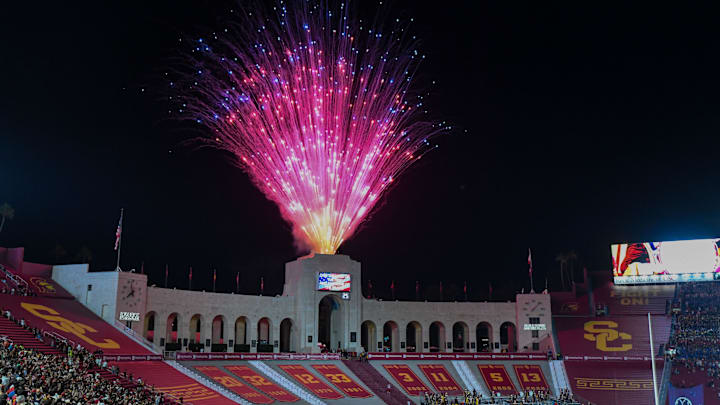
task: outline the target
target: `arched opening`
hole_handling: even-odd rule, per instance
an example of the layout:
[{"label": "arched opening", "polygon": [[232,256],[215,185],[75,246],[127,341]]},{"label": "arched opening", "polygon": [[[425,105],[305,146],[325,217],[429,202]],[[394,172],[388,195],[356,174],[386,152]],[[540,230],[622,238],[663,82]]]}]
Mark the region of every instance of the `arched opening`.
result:
[{"label": "arched opening", "polygon": [[213,319],[212,326],[212,333],[211,340],[212,344],[211,349],[212,352],[227,352],[227,345],[225,341],[225,319],[223,315],[218,315]]},{"label": "arched opening", "polygon": [[500,331],[500,343],[503,350],[510,352],[515,352],[517,347],[516,336],[516,332],[515,325],[511,322],[506,322],[501,324]]},{"label": "arched opening", "polygon": [[250,346],[247,339],[247,329],[248,321],[246,317],[242,316],[236,319],[235,324],[235,331],[234,352],[250,352]]},{"label": "arched opening", "polygon": [[468,342],[469,329],[466,323],[462,322],[456,322],[453,326],[453,352],[463,352],[467,349],[469,349],[469,340]]},{"label": "arched opening", "polygon": [[333,295],[326,295],[319,302],[318,342],[324,344],[327,351],[332,351],[340,349],[344,346],[342,314],[342,303],[340,299]]},{"label": "arched opening", "polygon": [[420,324],[416,321],[412,321],[406,325],[406,352],[422,352],[422,329]]},{"label": "arched opening", "polygon": [[383,327],[383,351],[388,352],[399,352],[399,332],[398,327],[396,322],[392,321],[387,321]]},{"label": "arched opening", "polygon": [[375,324],[371,321],[367,320],[361,324],[361,345],[366,352],[375,351],[377,350],[377,341],[376,328]]},{"label": "arched opening", "polygon": [[298,348],[296,340],[297,332],[293,329],[295,329],[293,321],[289,318],[286,318],[281,321],[280,326],[280,352],[296,352]]},{"label": "arched opening", "polygon": [[143,336],[150,342],[154,342],[155,320],[156,314],[153,310],[145,315],[144,322],[144,331]]},{"label": "arched opening", "polygon": [[204,346],[202,340],[202,317],[200,314],[196,314],[191,317],[189,325],[189,343],[188,347],[190,351],[198,352],[200,351],[204,351]]},{"label": "arched opening", "polygon": [[487,322],[480,322],[476,327],[476,332],[477,352],[489,352],[493,351],[492,330],[492,326]]},{"label": "arched opening", "polygon": [[429,347],[429,352],[440,352],[445,351],[445,327],[440,321],[436,321],[431,324],[429,330],[430,335],[429,338],[430,342]]},{"label": "arched opening", "polygon": [[181,349],[180,345],[180,341],[178,335],[179,316],[177,313],[173,313],[168,316],[166,324],[165,343],[165,350],[170,351],[175,351]]},{"label": "arched opening", "polygon": [[257,347],[257,352],[273,352],[273,345],[271,340],[272,338],[271,323],[269,318],[265,317],[259,320],[257,326],[257,334],[258,338]]},{"label": "arched opening", "polygon": [[212,344],[220,343],[220,344],[224,343],[224,327],[225,321],[223,315],[218,315],[213,319],[212,328]]}]

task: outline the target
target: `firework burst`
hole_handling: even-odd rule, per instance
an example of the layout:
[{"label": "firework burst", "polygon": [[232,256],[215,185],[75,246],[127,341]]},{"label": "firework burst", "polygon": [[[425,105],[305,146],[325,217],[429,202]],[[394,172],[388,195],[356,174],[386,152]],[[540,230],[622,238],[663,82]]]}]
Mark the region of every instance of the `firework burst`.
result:
[{"label": "firework burst", "polygon": [[335,9],[323,2],[293,1],[290,5],[280,2],[265,14],[256,7],[251,11],[235,11],[237,24],[205,38],[194,39],[185,64],[184,82],[172,85],[182,88],[180,112],[209,129],[203,140],[212,146],[228,151],[267,197],[278,204],[283,215],[293,226],[296,239],[314,252],[332,254],[357,228],[400,173],[433,147],[428,139],[447,128],[424,120],[423,96],[409,91],[418,63],[424,57],[416,50],[414,38],[407,34],[407,25],[396,20],[390,24],[384,21],[367,24],[351,15],[349,3],[339,3]]}]

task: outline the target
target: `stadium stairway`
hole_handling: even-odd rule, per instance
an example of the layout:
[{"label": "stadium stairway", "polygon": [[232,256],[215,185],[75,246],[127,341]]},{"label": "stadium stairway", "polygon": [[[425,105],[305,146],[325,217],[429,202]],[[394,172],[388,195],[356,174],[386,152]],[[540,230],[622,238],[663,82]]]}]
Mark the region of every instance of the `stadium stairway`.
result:
[{"label": "stadium stairway", "polygon": [[[351,360],[343,360],[343,364],[370,389],[388,405],[406,405],[410,399],[401,392],[378,372],[370,363]],[[389,392],[387,390],[388,383],[391,388]]]},{"label": "stadium stairway", "polygon": [[218,393],[215,389],[211,389],[162,361],[132,361],[114,363],[123,371],[128,372],[137,377],[141,377],[145,384],[150,386],[154,386],[156,390],[166,393],[166,395],[176,398],[182,398],[185,404],[202,405],[228,405],[238,403]]},{"label": "stadium stairway", "polygon": [[18,325],[13,321],[4,317],[0,317],[0,336],[6,336],[16,344],[47,354],[59,355],[63,355],[63,353],[46,343],[37,339],[31,332]]}]

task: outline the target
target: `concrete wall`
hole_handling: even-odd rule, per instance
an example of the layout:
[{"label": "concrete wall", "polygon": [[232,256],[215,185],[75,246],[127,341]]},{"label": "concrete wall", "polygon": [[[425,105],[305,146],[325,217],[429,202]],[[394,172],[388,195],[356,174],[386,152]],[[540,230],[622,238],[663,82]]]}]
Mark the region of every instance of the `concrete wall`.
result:
[{"label": "concrete wall", "polygon": [[[53,266],[52,273],[52,279],[54,280],[75,297],[77,301],[84,305],[107,322],[112,324],[116,318],[117,304],[118,281],[120,273],[115,271],[99,272],[89,272],[89,264],[73,264],[71,265],[63,265]],[[91,290],[87,290],[89,285],[92,286]]]}]

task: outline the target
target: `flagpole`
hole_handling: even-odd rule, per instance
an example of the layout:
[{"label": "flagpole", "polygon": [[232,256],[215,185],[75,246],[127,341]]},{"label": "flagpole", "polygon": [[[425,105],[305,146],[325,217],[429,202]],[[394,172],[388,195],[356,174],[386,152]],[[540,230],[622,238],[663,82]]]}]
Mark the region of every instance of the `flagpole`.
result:
[{"label": "flagpole", "polygon": [[124,212],[124,208],[121,208],[120,228],[120,232],[118,238],[117,258],[116,267],[116,271],[121,271],[120,264],[121,245],[122,239],[122,227],[121,229]]},{"label": "flagpole", "polygon": [[655,362],[655,357],[653,341],[653,335],[651,319],[651,315],[648,311],[647,318],[648,316],[648,326],[649,332],[651,363],[653,380],[654,402],[655,405],[659,405],[658,391],[657,382]]},{"label": "flagpole", "polygon": [[530,293],[534,293],[533,273],[532,263],[531,250],[529,247],[528,252],[528,263],[529,267],[530,285]]}]

